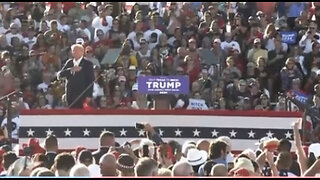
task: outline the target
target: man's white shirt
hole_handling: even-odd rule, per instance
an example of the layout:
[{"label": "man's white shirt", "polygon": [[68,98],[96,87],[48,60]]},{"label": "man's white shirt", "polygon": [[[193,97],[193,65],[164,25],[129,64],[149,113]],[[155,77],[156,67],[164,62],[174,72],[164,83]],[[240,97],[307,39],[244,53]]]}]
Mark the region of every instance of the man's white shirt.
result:
[{"label": "man's white shirt", "polygon": [[[310,53],[312,50],[312,41],[311,39],[307,39],[307,34],[303,35],[303,36],[299,42],[299,46],[303,48],[304,47],[303,53]],[[314,34],[320,37],[320,33],[315,32],[317,33]],[[320,43],[320,39],[318,39],[318,43]]]},{"label": "man's white shirt", "polygon": [[233,47],[231,48],[236,49],[240,52],[238,53],[241,53],[241,51],[239,43],[235,41],[232,41],[230,42],[225,41],[221,43],[221,48],[224,50],[228,50],[226,49]]},{"label": "man's white shirt", "polygon": [[14,34],[13,35],[10,31],[10,33],[6,34],[7,44],[10,45],[11,45],[11,39],[14,37],[18,37],[20,41],[23,41],[23,37],[20,33]]}]

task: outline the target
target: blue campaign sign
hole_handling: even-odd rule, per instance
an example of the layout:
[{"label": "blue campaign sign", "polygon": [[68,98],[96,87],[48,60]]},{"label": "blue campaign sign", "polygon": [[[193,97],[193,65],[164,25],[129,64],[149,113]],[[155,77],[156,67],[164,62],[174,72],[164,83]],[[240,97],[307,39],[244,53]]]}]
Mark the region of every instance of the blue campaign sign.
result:
[{"label": "blue campaign sign", "polygon": [[142,94],[188,94],[189,92],[189,76],[149,76],[141,77],[142,76],[138,77],[138,92]]},{"label": "blue campaign sign", "polygon": [[282,42],[285,43],[290,44],[294,44],[296,43],[297,33],[298,32],[292,31],[283,31],[281,32],[280,33],[282,38]]},{"label": "blue campaign sign", "polygon": [[293,91],[294,94],[296,99],[301,102],[304,103],[306,103],[308,98],[307,95],[301,92],[295,91]]}]

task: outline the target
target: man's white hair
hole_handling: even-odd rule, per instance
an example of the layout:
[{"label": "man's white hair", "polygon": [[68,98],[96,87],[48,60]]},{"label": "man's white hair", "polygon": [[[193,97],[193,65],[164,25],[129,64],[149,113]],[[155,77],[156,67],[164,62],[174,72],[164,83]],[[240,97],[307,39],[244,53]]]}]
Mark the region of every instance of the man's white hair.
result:
[{"label": "man's white hair", "polygon": [[71,170],[70,171],[70,177],[77,177],[81,176],[84,177],[88,177],[90,176],[90,172],[88,168],[89,167],[87,167],[83,164],[78,164],[74,166],[73,166]]},{"label": "man's white hair", "polygon": [[71,47],[71,51],[74,51],[75,48],[78,48],[83,50],[84,52],[84,47],[80,44],[73,44]]}]

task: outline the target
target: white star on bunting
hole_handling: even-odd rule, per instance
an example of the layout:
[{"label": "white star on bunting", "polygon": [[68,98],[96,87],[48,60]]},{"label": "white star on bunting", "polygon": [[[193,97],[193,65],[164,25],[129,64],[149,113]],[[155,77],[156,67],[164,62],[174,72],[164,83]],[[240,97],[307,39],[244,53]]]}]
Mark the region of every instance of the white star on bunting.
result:
[{"label": "white star on bunting", "polygon": [[236,137],[237,131],[236,133],[233,129],[230,133],[229,131],[230,135],[230,137]]},{"label": "white star on bunting", "polygon": [[162,138],[164,131],[163,130],[159,129],[159,134]]},{"label": "white star on bunting", "polygon": [[46,131],[44,131],[48,134],[46,135],[49,136],[53,134],[53,132],[50,128]]},{"label": "white star on bunting", "polygon": [[253,132],[252,130],[248,133],[249,137],[250,138],[254,138],[255,132]]},{"label": "white star on bunting", "polygon": [[287,133],[285,133],[286,138],[288,139],[292,139],[292,132],[291,134],[288,130]]},{"label": "white star on bunting", "polygon": [[195,136],[199,137],[199,136],[201,132],[202,131],[198,131],[198,129],[195,129],[195,131],[193,131],[194,137],[197,137]]},{"label": "white star on bunting", "polygon": [[27,131],[28,135],[28,136],[32,136],[33,137],[35,132],[35,130],[34,132],[31,128]]},{"label": "white star on bunting", "polygon": [[270,130],[266,133],[267,137],[272,138],[273,138],[273,136],[274,132],[273,134]]},{"label": "white star on bunting", "polygon": [[90,131],[86,128],[83,132],[83,136],[90,136]]},{"label": "white star on bunting", "polygon": [[139,135],[140,136],[144,136],[145,135],[145,131],[141,129],[138,131]]},{"label": "white star on bunting", "polygon": [[127,131],[127,129],[126,131],[123,127],[122,130],[120,132],[120,136],[128,136],[126,135]]},{"label": "white star on bunting", "polygon": [[216,129],[213,130],[215,131],[211,131],[212,137],[218,137],[218,133],[220,132],[216,131]]},{"label": "white star on bunting", "polygon": [[104,128],[101,132],[102,133],[106,132],[108,131]]},{"label": "white star on bunting", "polygon": [[182,131],[179,130],[181,129],[177,129],[175,132],[175,136],[181,136]]},{"label": "white star on bunting", "polygon": [[66,137],[67,136],[71,136],[72,131],[68,130],[70,129],[68,127],[66,131],[64,131]]}]

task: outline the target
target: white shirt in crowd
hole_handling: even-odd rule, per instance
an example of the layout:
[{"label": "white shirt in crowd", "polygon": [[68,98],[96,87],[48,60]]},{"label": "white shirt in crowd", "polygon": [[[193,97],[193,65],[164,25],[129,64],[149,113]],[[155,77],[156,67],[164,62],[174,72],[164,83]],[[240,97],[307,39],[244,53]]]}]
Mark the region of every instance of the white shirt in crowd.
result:
[{"label": "white shirt in crowd", "polygon": [[11,45],[11,38],[14,37],[18,37],[20,41],[23,41],[23,37],[20,33],[14,34],[13,35],[10,31],[10,33],[6,34],[7,44],[10,45]]},{"label": "white shirt in crowd", "polygon": [[19,18],[15,18],[12,22],[12,23],[17,24],[20,29],[22,25],[21,26],[21,22]]},{"label": "white shirt in crowd", "polygon": [[226,51],[226,49],[227,51],[229,47],[230,48],[236,49],[240,52],[238,53],[241,53],[241,51],[239,43],[235,41],[227,42],[228,41],[223,41],[221,44],[221,48]]},{"label": "white shirt in crowd", "polygon": [[160,35],[162,34],[161,30],[157,29],[151,30],[150,29],[144,32],[144,38],[149,42],[150,41],[150,37],[152,33],[157,33],[158,37],[157,39],[157,43],[158,43]]},{"label": "white shirt in crowd", "polygon": [[168,44],[172,46],[174,46],[174,41],[175,43],[176,39],[173,35],[172,37],[170,37],[167,41]]},{"label": "white shirt in crowd", "polygon": [[[302,48],[304,48],[303,53],[310,53],[312,50],[312,41],[311,39],[307,39],[307,34],[304,34],[299,43],[299,46]],[[316,32],[315,34],[320,37],[320,33],[318,33]],[[318,39],[318,43],[320,43],[320,39]]]},{"label": "white shirt in crowd", "polygon": [[97,84],[99,83],[94,82],[93,89],[93,98],[96,98],[100,96],[104,96],[104,91],[102,87],[99,87],[101,86]]},{"label": "white shirt in crowd", "polygon": [[[274,39],[268,39],[265,47],[266,48],[268,52],[274,50],[275,50],[275,46]],[[284,48],[281,50],[286,52],[288,50],[288,46],[287,43],[282,43],[282,47]]]},{"label": "white shirt in crowd", "polygon": [[[59,21],[57,21],[57,29],[60,31],[62,31],[63,28]],[[51,26],[51,25],[49,20],[46,20],[47,25],[50,30]]]},{"label": "white shirt in crowd", "polygon": [[[21,117],[17,116],[13,118],[12,119],[12,138],[17,139],[19,139],[19,132],[20,122],[20,118]],[[1,127],[5,126],[7,123],[7,118],[6,118],[2,121],[1,126]]]},{"label": "white shirt in crowd", "polygon": [[150,49],[148,49],[146,54],[144,55],[139,51],[136,53],[142,58],[147,58],[151,57],[151,53]]},{"label": "white shirt in crowd", "polygon": [[65,24],[66,25],[61,25],[59,21],[58,21],[57,25],[58,23],[58,30],[62,31],[63,32],[67,32],[71,30],[69,29],[71,29],[69,25]]},{"label": "white shirt in crowd", "polygon": [[[149,30],[151,29],[147,30],[148,31],[144,32],[144,37],[149,43],[149,49],[153,49],[159,42],[159,38],[162,33],[159,29]],[[150,42],[150,37],[152,33],[156,33],[157,35],[157,41],[155,42]]]},{"label": "white shirt in crowd", "polygon": [[77,32],[82,31],[88,36],[89,40],[90,42],[91,40],[91,33],[88,28],[82,29],[81,28],[77,28]]},{"label": "white shirt in crowd", "polygon": [[94,31],[94,38],[95,42],[98,41],[97,34],[96,36],[96,31],[99,29],[103,30],[104,34],[106,35],[111,28],[112,26],[113,21],[113,17],[111,16],[106,16],[106,20],[108,25],[107,26],[103,26],[102,21],[102,19],[98,16],[99,17],[95,17],[92,22],[92,26],[95,30]]},{"label": "white shirt in crowd", "polygon": [[34,37],[31,39],[28,37],[24,38],[23,37],[23,42],[27,44],[28,44],[30,50],[32,47],[36,42],[36,39],[38,38]]},{"label": "white shirt in crowd", "polygon": [[127,37],[129,39],[133,41],[134,41],[136,37],[136,33],[137,32],[133,31],[129,33]]},{"label": "white shirt in crowd", "polygon": [[0,34],[4,34],[10,29],[5,29],[2,25],[0,28]]},{"label": "white shirt in crowd", "polygon": [[47,92],[48,90],[48,86],[49,88],[48,84],[47,84],[44,82],[40,83],[37,87],[37,90],[42,90],[43,92]]}]

